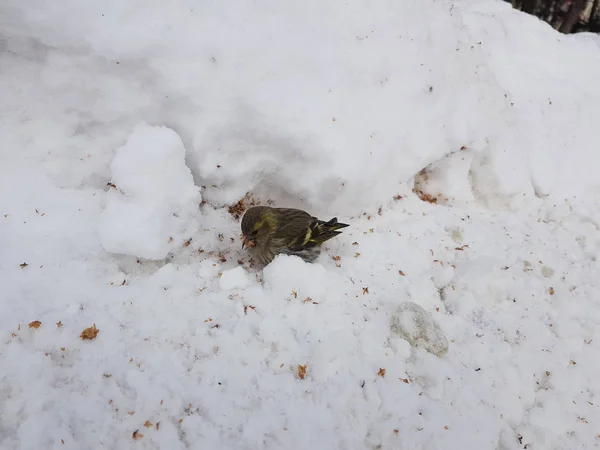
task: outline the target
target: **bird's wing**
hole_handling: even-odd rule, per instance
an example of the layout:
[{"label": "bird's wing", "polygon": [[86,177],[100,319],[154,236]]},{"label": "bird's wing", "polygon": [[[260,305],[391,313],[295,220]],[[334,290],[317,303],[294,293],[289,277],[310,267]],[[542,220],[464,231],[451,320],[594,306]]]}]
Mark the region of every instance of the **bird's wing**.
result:
[{"label": "bird's wing", "polygon": [[295,209],[282,208],[278,210],[281,212],[278,226],[270,238],[286,243],[284,244],[291,248],[301,247],[305,245],[310,235],[311,226],[314,220],[310,214],[304,211]]}]

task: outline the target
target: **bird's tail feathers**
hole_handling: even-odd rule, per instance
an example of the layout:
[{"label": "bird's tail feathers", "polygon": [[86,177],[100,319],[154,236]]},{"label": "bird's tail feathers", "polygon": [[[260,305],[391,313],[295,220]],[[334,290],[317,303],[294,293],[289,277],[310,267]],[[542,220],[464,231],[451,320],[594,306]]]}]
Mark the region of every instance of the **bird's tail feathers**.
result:
[{"label": "bird's tail feathers", "polygon": [[317,244],[321,244],[326,241],[342,233],[338,230],[350,226],[347,224],[338,222],[335,217],[330,220],[326,222],[316,219],[311,228],[311,234],[308,241]]}]

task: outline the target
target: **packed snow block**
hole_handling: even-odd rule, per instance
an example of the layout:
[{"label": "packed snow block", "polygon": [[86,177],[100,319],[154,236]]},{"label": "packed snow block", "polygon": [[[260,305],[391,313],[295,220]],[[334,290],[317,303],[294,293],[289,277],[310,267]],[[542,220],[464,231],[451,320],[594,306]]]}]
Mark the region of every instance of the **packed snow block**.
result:
[{"label": "packed snow block", "polygon": [[102,245],[107,252],[134,256],[147,259],[158,260],[165,258],[170,251],[180,246],[197,232],[199,227],[199,204],[201,200],[199,189],[194,183],[191,172],[185,163],[185,149],[179,135],[167,127],[142,124],[135,128],[125,145],[117,149],[111,165],[112,178],[106,201],[106,206],[101,216],[99,227],[99,234]]},{"label": "packed snow block", "polygon": [[420,306],[412,302],[403,302],[393,313],[390,320],[390,328],[393,334],[400,336],[407,341],[414,347],[422,348],[427,351],[439,357],[445,355],[448,350],[448,341],[443,331],[437,322],[433,318],[430,313]]}]

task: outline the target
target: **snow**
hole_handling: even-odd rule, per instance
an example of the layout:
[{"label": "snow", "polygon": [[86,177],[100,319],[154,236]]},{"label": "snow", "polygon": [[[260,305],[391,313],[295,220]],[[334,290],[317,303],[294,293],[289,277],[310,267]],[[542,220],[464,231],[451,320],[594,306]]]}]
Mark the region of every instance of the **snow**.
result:
[{"label": "snow", "polygon": [[224,271],[221,276],[219,282],[220,288],[223,290],[245,289],[250,283],[250,282],[245,270],[241,266],[236,268]]},{"label": "snow", "polygon": [[172,130],[165,127],[152,127],[145,124],[136,127],[125,145],[116,150],[111,166],[112,179],[109,185],[112,189],[107,193],[106,206],[100,218],[99,232],[102,245],[106,251],[156,260],[164,259],[173,248],[184,243],[198,231],[200,216],[199,205],[201,198],[198,187],[194,185],[192,174],[185,164],[185,149],[178,135]]},{"label": "snow", "polygon": [[[262,7],[248,1],[225,4],[189,2],[53,2],[5,0],[0,7],[0,142],[0,308],[0,446],[3,450],[52,448],[403,449],[503,449],[592,448],[597,445],[600,389],[597,385],[600,312],[597,301],[600,240],[597,121],[600,98],[600,48],[596,36],[561,36],[547,25],[511,9],[506,2],[487,0],[388,2],[284,2]],[[249,198],[282,206],[301,207],[325,220],[334,216],[351,226],[330,242],[314,265],[282,254],[260,272],[253,268],[241,247],[239,223],[226,208],[249,192]],[[81,331],[95,324],[100,331],[94,340],[80,340]],[[423,317],[428,326],[413,330],[405,319]],[[430,338],[414,346],[423,329]],[[393,324],[405,326],[403,338]]]}]

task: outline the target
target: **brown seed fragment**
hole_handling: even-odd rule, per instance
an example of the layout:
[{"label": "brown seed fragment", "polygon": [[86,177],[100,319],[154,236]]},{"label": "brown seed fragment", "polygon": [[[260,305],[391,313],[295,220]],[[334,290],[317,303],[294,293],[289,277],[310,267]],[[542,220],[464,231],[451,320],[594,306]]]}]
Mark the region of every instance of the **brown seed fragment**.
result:
[{"label": "brown seed fragment", "polygon": [[419,197],[421,200],[427,202],[435,204],[438,200],[438,198],[433,196],[433,195],[426,193],[423,192],[419,190],[415,191],[413,190]]},{"label": "brown seed fragment", "polygon": [[80,337],[83,340],[92,340],[96,338],[100,330],[96,328],[96,327],[95,323],[93,326],[85,329],[81,332]]},{"label": "brown seed fragment", "polygon": [[300,379],[304,379],[306,375],[306,371],[307,365],[299,365],[297,366],[297,370],[298,378]]}]

